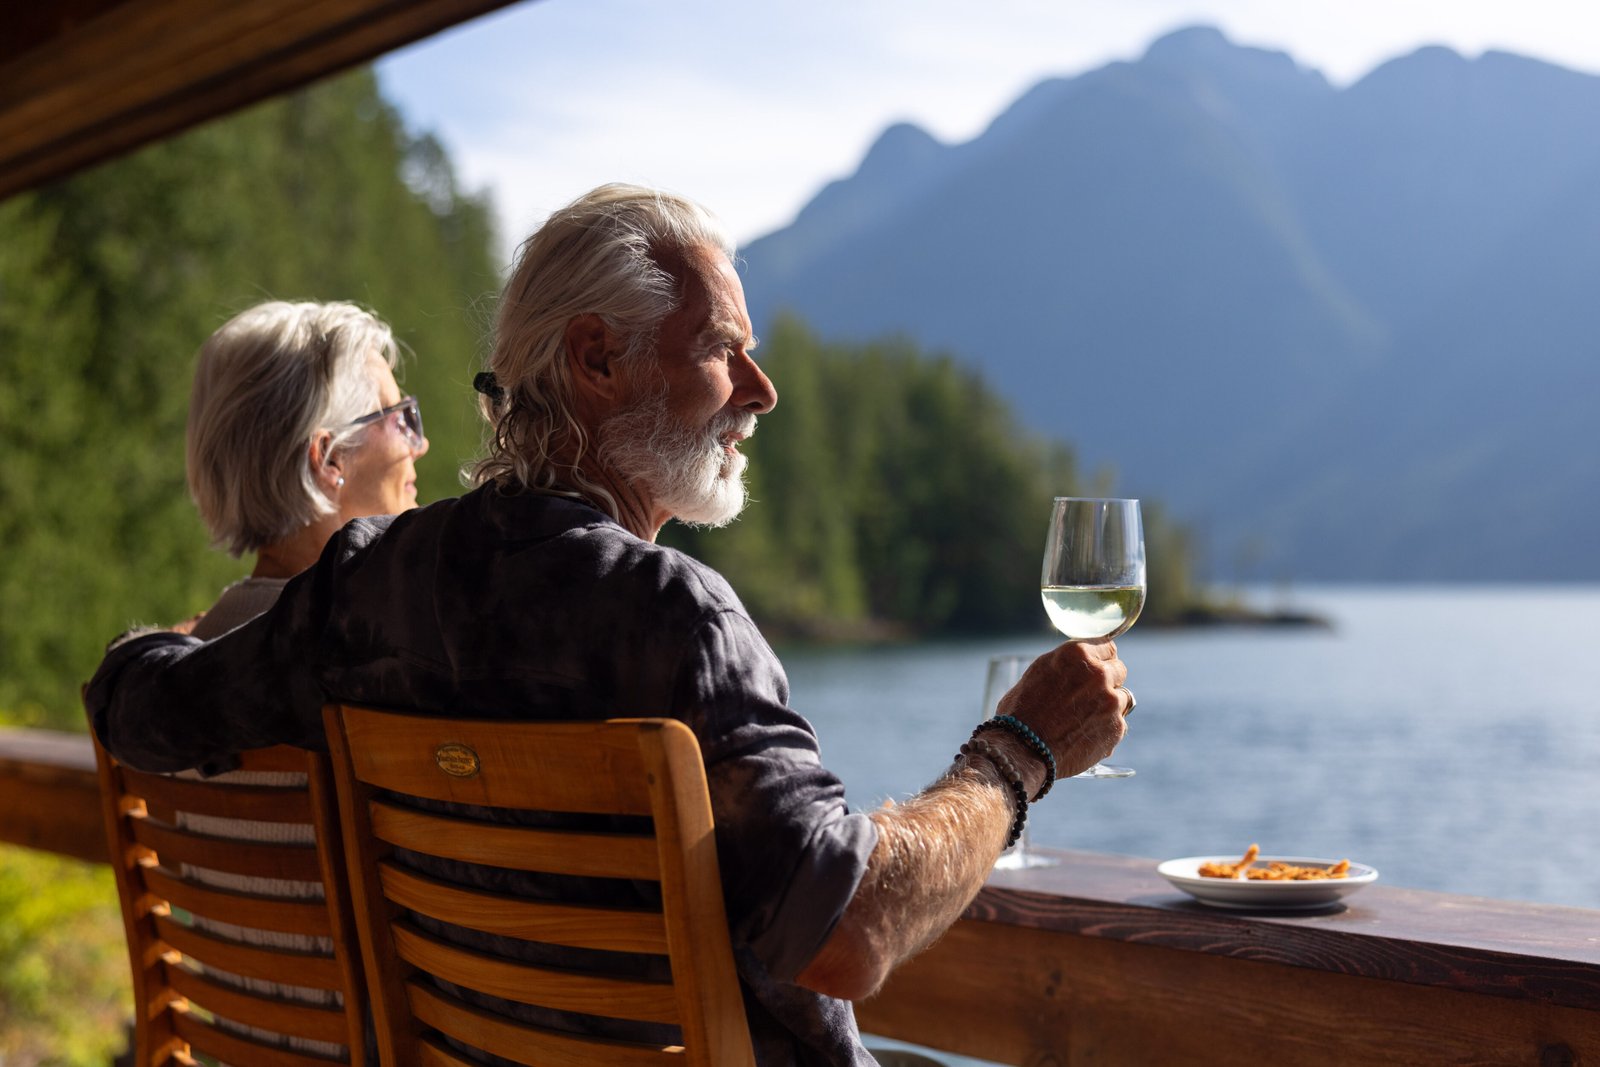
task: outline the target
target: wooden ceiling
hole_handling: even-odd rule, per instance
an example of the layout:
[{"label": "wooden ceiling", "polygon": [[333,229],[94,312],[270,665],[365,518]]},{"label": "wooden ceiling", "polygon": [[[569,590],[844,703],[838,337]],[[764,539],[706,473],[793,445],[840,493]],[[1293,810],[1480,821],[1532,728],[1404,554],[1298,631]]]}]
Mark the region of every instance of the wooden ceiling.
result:
[{"label": "wooden ceiling", "polygon": [[0,199],[99,162],[220,115],[360,63],[511,2],[507,0],[44,0],[32,3],[7,1],[0,34]]}]

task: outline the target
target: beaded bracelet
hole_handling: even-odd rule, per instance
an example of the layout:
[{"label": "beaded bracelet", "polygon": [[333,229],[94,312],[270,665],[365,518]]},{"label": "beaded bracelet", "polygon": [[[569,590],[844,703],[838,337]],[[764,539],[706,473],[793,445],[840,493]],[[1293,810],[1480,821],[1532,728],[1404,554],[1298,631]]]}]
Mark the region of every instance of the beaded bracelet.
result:
[{"label": "beaded bracelet", "polygon": [[1046,773],[1044,784],[1032,799],[1035,803],[1048,794],[1056,780],[1057,768],[1053,752],[1037,733],[1016,717],[1009,715],[999,715],[978,724],[973,731],[974,737],[986,729],[1004,729],[1019,737],[1044,763]]},{"label": "beaded bracelet", "polygon": [[1026,786],[1014,763],[996,746],[989,742],[978,738],[973,738],[961,746],[960,753],[965,756],[981,755],[988,759],[1011,789],[1015,796],[1014,817],[1004,848],[1008,849],[1014,845],[1021,836],[1027,819],[1028,803]]}]

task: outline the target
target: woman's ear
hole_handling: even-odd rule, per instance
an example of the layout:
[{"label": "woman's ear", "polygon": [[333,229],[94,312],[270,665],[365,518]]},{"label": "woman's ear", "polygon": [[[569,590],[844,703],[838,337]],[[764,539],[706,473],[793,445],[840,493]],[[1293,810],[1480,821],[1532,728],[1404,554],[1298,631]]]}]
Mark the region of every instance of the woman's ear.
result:
[{"label": "woman's ear", "polygon": [[317,483],[331,499],[344,484],[341,459],[332,448],[333,436],[328,430],[318,430],[312,434],[307,451],[307,461]]},{"label": "woman's ear", "polygon": [[617,400],[621,384],[615,371],[614,360],[618,353],[614,338],[600,316],[591,313],[575,317],[568,323],[565,333],[566,353],[574,386],[581,398],[604,405]]}]

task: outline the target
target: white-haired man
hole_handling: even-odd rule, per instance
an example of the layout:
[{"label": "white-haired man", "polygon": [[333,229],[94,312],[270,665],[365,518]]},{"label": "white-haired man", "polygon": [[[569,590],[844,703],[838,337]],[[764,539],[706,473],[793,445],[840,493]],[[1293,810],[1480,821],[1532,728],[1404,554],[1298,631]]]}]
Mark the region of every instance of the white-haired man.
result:
[{"label": "white-haired man", "polygon": [[[728,241],[712,218],[691,201],[616,184],[597,189],[551,217],[525,244],[502,298],[492,356],[476,383],[494,437],[472,493],[391,519],[359,520],[346,527],[317,565],[286,588],[273,612],[209,644],[174,634],[144,636],[113,648],[91,685],[88,704],[107,748],[136,767],[172,771],[273,742],[322,746],[320,706],[333,699],[456,714],[548,719],[649,712],[678,716],[696,732],[706,762],[735,955],[747,990],[752,1035],[760,1064],[869,1064],[849,1006],[956,919],[1051,774],[1074,774],[1109,753],[1125,731],[1126,672],[1111,643],[1067,645],[1040,659],[1002,704],[1013,725],[974,738],[946,775],[909,803],[867,814],[848,811],[840,782],[821,765],[811,726],[790,707],[783,670],[723,578],[653,539],[669,519],[720,525],[744,504],[740,444],[778,399],[752,354],[755,343]],[[470,884],[471,868],[448,873]]]}]

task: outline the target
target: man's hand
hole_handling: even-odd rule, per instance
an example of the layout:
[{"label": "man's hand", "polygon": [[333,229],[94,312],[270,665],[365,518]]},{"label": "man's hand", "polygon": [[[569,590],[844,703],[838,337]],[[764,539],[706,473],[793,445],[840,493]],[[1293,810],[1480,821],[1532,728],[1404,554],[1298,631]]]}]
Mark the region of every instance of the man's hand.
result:
[{"label": "man's hand", "polygon": [[171,631],[181,634],[188,635],[192,634],[195,627],[200,621],[204,619],[206,612],[202,611],[187,619],[171,626]]},{"label": "man's hand", "polygon": [[[1131,708],[1131,696],[1121,688],[1127,677],[1127,667],[1118,657],[1114,642],[1105,640],[1089,642],[1067,642],[1035,660],[1015,687],[1000,700],[999,713],[1015,716],[1037,732],[1054,753],[1059,778],[1072,776],[1107,757],[1126,733],[1125,713]],[[1034,791],[1042,784],[1043,769],[1032,756],[1016,762]],[[1030,775],[1037,766],[1039,777],[1036,781]]]},{"label": "man's hand", "polygon": [[[873,994],[892,969],[943,933],[982,886],[1007,836],[1013,816],[1014,796],[990,760],[959,761],[949,774],[906,803],[872,812],[880,837],[855,896],[819,953],[798,977],[797,983],[827,995],[853,1000]],[[999,713],[1014,715],[1035,730],[1052,749],[1060,778],[1075,774],[1110,754],[1125,732],[1124,717],[1132,699],[1119,688],[1128,675],[1112,641],[1067,643],[1038,659],[1000,703]],[[1017,767],[1032,797],[1044,785],[1043,762],[1019,739],[1005,730],[985,731],[985,739],[1002,749]]]}]

